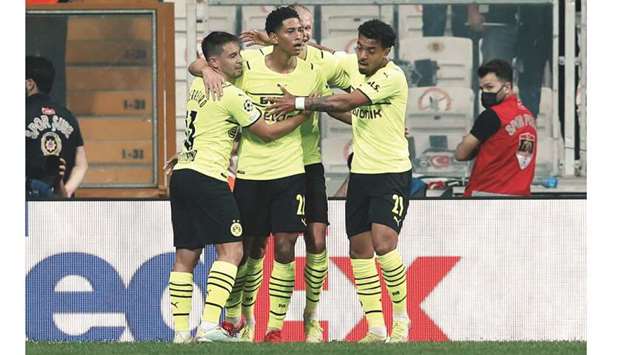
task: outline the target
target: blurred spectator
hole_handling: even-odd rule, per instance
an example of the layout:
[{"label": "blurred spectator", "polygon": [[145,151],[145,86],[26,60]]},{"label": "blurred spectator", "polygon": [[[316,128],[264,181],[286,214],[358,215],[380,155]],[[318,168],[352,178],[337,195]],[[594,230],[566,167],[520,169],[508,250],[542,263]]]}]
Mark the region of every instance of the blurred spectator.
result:
[{"label": "blurred spectator", "polygon": [[[446,27],[447,15],[447,4],[429,4],[427,5],[423,5],[423,13],[422,17],[423,21],[423,37],[436,36],[444,36]],[[452,35],[455,37],[471,38],[471,33],[466,24],[467,20],[467,5],[451,5],[451,25]]]},{"label": "blurred spectator", "polygon": [[518,9],[518,5],[489,5],[489,11],[483,15],[480,11],[478,5],[468,5],[468,21],[470,29],[474,32],[482,33],[482,44],[481,48],[482,54],[482,61],[486,62],[492,59],[502,59],[510,63],[516,54],[516,45],[518,29],[517,17]]},{"label": "blurred spectator", "polygon": [[456,148],[455,158],[460,161],[476,159],[464,196],[488,196],[492,195],[515,196],[529,195],[534,173],[536,157],[537,135],[535,120],[529,111],[521,103],[513,92],[513,69],[509,63],[503,60],[492,60],[478,68],[483,105],[486,109],[477,118],[471,131]]},{"label": "blurred spectator", "polygon": [[519,89],[519,96],[525,106],[537,117],[539,112],[541,89],[543,83],[544,71],[546,63],[550,62],[552,54],[553,16],[552,9],[552,5],[521,5],[519,11],[518,43],[517,41],[516,54],[519,70],[519,74],[517,82]]},{"label": "blurred spectator", "polygon": [[493,59],[501,59],[511,63],[516,59],[518,76],[516,82],[519,89],[519,96],[523,103],[536,118],[539,112],[541,89],[543,83],[545,64],[551,60],[552,50],[552,28],[553,22],[552,5],[489,5],[489,12],[485,15],[480,13],[477,5],[469,5],[469,23],[472,30],[481,32],[483,41],[481,50],[483,62]]},{"label": "blurred spectator", "polygon": [[83,141],[78,122],[70,111],[50,98],[49,93],[53,85],[55,73],[52,63],[47,59],[40,57],[26,56],[26,122],[25,126],[26,144],[26,189],[28,198],[49,198],[55,195],[61,197],[72,197],[82,181],[87,170],[88,165]]}]

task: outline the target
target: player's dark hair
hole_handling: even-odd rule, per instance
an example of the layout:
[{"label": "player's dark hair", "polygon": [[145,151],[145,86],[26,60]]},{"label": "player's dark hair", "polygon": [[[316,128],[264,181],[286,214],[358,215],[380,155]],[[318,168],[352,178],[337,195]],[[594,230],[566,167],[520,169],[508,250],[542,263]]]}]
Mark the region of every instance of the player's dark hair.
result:
[{"label": "player's dark hair", "polygon": [[267,34],[274,33],[280,29],[284,21],[291,18],[295,18],[299,19],[299,15],[295,10],[290,7],[279,7],[274,10],[267,16],[265,24],[265,29]]},{"label": "player's dark hair", "polygon": [[211,56],[217,56],[221,54],[223,46],[228,43],[233,42],[240,43],[239,38],[232,34],[225,32],[217,31],[212,32],[204,38],[201,44],[201,47],[205,58],[209,58]]},{"label": "player's dark hair", "polygon": [[45,93],[49,94],[53,85],[55,74],[55,70],[52,63],[47,59],[43,57],[33,56],[26,56],[26,79],[32,79],[36,83],[39,90]]},{"label": "player's dark hair", "polygon": [[511,65],[507,61],[499,59],[493,59],[481,65],[478,69],[478,74],[479,78],[483,78],[485,76],[490,73],[494,73],[498,79],[511,83],[513,82],[513,70]]},{"label": "player's dark hair", "polygon": [[384,22],[374,19],[365,22],[358,27],[358,32],[362,35],[367,38],[376,40],[380,42],[383,48],[390,48],[394,46],[396,38],[396,35],[392,27]]}]

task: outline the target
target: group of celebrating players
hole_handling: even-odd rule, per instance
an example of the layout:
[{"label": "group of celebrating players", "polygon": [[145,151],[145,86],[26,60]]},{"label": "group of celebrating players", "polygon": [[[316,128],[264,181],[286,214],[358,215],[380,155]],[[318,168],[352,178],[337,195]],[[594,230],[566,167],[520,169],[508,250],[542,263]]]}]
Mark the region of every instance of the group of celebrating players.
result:
[{"label": "group of celebrating players", "polygon": [[[169,281],[170,300],[176,343],[223,341],[255,341],[254,307],[263,278],[263,261],[267,238],[270,234],[274,236],[275,258],[269,282],[269,318],[264,341],[282,342],[281,332],[293,292],[295,279],[295,244],[299,234],[303,232],[306,247],[304,329],[306,342],[323,342],[323,330],[317,318],[317,308],[328,269],[328,260],[325,240],[328,221],[326,187],[320,150],[319,111],[352,125],[354,154],[346,203],[346,226],[356,290],[368,324],[368,333],[360,342],[403,342],[408,340],[410,321],[407,312],[407,292],[406,269],[397,250],[398,236],[407,212],[412,168],[404,132],[408,90],[405,73],[387,58],[396,39],[395,31],[383,21],[371,20],[360,25],[355,54],[333,53],[311,42],[312,14],[302,5],[276,8],[266,18],[265,33],[245,33],[245,38],[270,44],[262,48],[241,50],[239,37],[223,32],[211,32],[202,42],[203,57],[191,64],[190,71],[197,76],[188,93],[185,140],[170,179],[170,199],[176,257]],[[193,286],[193,270],[206,244],[215,244],[217,256],[209,272],[206,299],[196,337],[191,337],[189,323]],[[374,257],[378,260],[393,306],[392,334],[387,334],[381,300],[381,287]],[[239,140],[236,179],[233,193],[227,183],[229,160],[236,140]],[[347,93],[333,95],[330,88],[339,88]],[[225,308],[225,320],[220,324],[221,313]]]}]

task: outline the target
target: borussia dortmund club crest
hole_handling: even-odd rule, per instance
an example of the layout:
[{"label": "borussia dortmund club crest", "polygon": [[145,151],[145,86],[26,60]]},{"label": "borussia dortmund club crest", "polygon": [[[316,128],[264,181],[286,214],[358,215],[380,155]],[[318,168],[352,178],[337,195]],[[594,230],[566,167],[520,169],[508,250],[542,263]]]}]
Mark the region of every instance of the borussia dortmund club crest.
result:
[{"label": "borussia dortmund club crest", "polygon": [[55,155],[60,155],[62,148],[62,141],[60,137],[57,133],[53,132],[46,132],[41,138],[41,150],[44,156]]},{"label": "borussia dortmund club crest", "polygon": [[238,220],[233,220],[233,223],[231,224],[230,231],[232,235],[236,237],[240,237],[242,235],[243,231],[242,227]]}]

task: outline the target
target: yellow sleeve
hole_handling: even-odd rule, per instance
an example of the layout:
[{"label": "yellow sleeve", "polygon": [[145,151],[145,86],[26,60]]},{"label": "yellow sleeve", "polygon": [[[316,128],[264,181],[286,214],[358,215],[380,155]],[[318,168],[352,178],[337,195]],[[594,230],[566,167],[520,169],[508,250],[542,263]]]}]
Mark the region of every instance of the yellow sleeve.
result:
[{"label": "yellow sleeve", "polygon": [[399,90],[401,86],[400,84],[399,77],[393,72],[385,71],[381,71],[372,76],[358,88],[361,91],[370,99],[372,103],[376,103],[390,97],[394,96]]},{"label": "yellow sleeve", "polygon": [[243,49],[240,52],[241,57],[245,60],[248,60],[253,58],[260,57],[264,56],[272,52],[273,48],[273,46],[268,46],[264,47],[259,47],[255,48]]},{"label": "yellow sleeve", "polygon": [[342,69],[345,75],[343,79],[344,80],[341,84],[345,86],[344,90],[352,86],[352,78],[357,75],[360,75],[357,62],[357,58],[356,54],[342,53],[344,54],[334,55],[338,60],[338,64]]},{"label": "yellow sleeve", "polygon": [[336,87],[340,89],[344,90],[348,89],[351,85],[350,78],[345,70],[341,60],[332,54],[328,52],[322,51],[323,59],[323,64],[321,70],[324,73],[325,79],[330,87]]},{"label": "yellow sleeve", "polygon": [[244,49],[240,51],[240,53],[241,57],[245,60],[248,60],[257,56],[261,56],[262,55],[260,51],[257,49]]},{"label": "yellow sleeve", "polygon": [[233,86],[226,89],[231,91],[225,94],[224,104],[230,114],[240,126],[247,127],[255,123],[260,116],[260,113],[251,100],[243,91]]},{"label": "yellow sleeve", "polygon": [[333,93],[326,81],[323,75],[318,74],[316,75],[317,79],[315,81],[315,86],[312,91],[312,93],[317,93],[321,96],[329,96],[333,94]]}]

